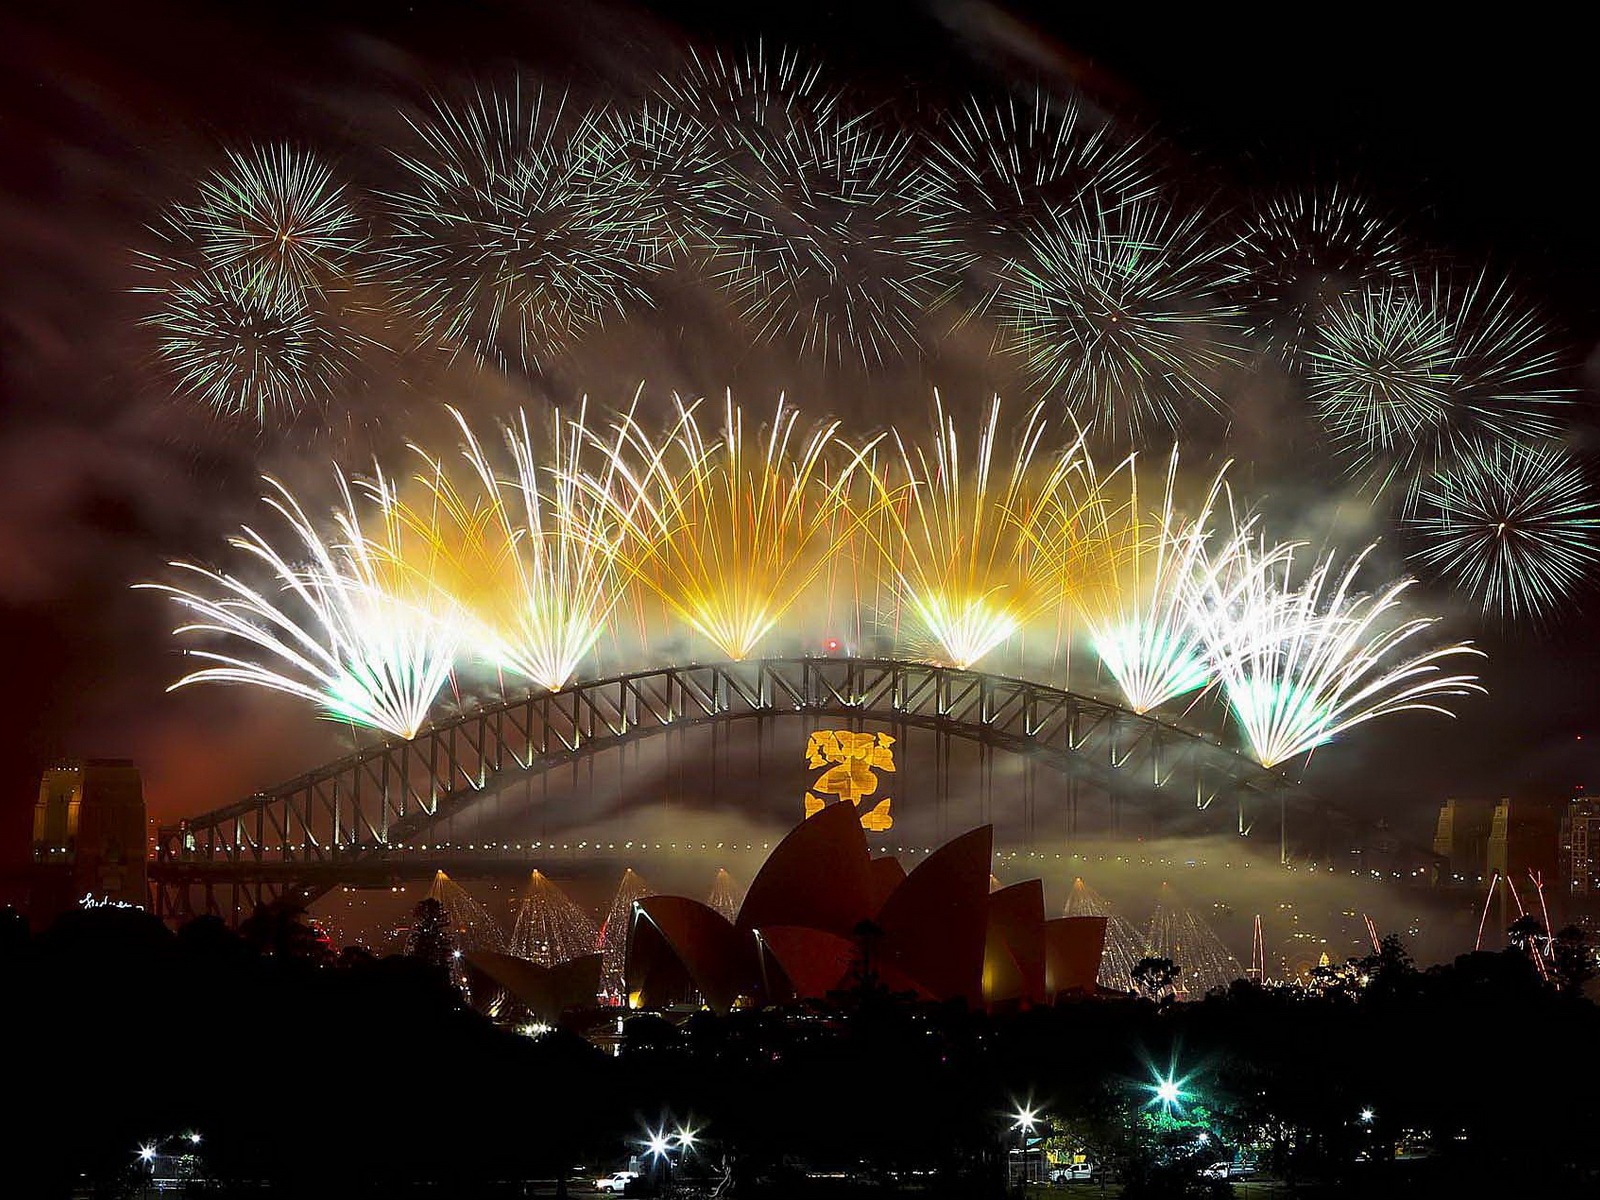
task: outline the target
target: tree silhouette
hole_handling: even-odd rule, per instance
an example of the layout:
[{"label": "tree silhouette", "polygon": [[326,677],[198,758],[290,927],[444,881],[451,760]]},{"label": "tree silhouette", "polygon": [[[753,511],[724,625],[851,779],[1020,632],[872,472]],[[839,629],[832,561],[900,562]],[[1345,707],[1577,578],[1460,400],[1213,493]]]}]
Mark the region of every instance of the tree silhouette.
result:
[{"label": "tree silhouette", "polygon": [[1177,978],[1182,969],[1169,958],[1158,956],[1146,956],[1138,961],[1132,969],[1131,978],[1138,992],[1146,998],[1158,1002],[1171,999],[1175,995]]},{"label": "tree silhouette", "polygon": [[448,916],[442,902],[427,896],[414,907],[405,951],[408,956],[419,960],[435,970],[444,978],[449,978],[456,948]]},{"label": "tree silhouette", "polygon": [[1585,985],[1596,977],[1597,972],[1595,951],[1588,941],[1587,931],[1576,925],[1568,925],[1556,934],[1551,947],[1551,975],[1563,995],[1582,996]]}]

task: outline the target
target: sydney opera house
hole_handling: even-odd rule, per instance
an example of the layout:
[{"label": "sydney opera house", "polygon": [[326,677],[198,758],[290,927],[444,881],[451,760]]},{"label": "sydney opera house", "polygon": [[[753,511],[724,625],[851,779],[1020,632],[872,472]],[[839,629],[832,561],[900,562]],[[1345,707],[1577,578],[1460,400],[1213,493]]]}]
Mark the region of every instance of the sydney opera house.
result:
[{"label": "sydney opera house", "polygon": [[908,874],[894,856],[872,857],[855,806],[841,803],[824,806],[793,829],[764,861],[732,922],[700,900],[668,895],[649,896],[635,902],[624,971],[628,1005],[635,1008],[708,1007],[716,1011],[817,999],[866,983],[927,1001],[957,1001],[989,1008],[1051,1003],[1063,993],[1093,993],[1106,937],[1106,917],[1046,918],[1043,885],[1036,879],[991,891],[992,830],[987,826],[973,829],[934,851]]}]

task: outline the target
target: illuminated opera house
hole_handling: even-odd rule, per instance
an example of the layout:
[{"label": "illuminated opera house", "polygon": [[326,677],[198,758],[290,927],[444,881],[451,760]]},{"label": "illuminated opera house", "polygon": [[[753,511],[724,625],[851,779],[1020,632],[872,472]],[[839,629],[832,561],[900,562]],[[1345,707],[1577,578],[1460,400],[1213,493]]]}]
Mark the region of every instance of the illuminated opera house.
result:
[{"label": "illuminated opera house", "polygon": [[872,857],[855,807],[838,802],[821,808],[794,828],[766,859],[732,922],[705,903],[679,896],[651,896],[635,902],[625,967],[628,1004],[635,1008],[707,1007],[717,1010],[819,999],[869,980],[888,990],[928,1001],[957,1001],[988,1008],[1051,1003],[1064,993],[1093,993],[1105,941],[1106,917],[1045,918],[1043,883],[1033,880],[990,891],[992,832],[988,825],[971,830],[936,850],[908,874],[894,856]]}]

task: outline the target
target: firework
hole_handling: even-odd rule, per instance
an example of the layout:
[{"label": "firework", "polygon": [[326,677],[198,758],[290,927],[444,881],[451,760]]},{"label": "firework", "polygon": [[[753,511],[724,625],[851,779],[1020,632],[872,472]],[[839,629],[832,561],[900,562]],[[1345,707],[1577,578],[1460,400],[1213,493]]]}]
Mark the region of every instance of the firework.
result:
[{"label": "firework", "polygon": [[1100,969],[1096,981],[1100,987],[1130,993],[1136,989],[1131,975],[1134,968],[1148,953],[1145,937],[1128,919],[1118,914],[1110,902],[1079,878],[1074,883],[1064,910],[1066,916],[1103,916],[1108,920]]},{"label": "firework", "polygon": [[773,128],[819,120],[832,114],[840,102],[838,90],[824,83],[821,68],[789,49],[769,50],[764,43],[759,43],[741,55],[693,52],[685,70],[662,80],[662,101],[716,132],[731,151],[742,145],[751,130]]},{"label": "firework", "polygon": [[715,272],[758,339],[788,339],[827,362],[855,359],[868,366],[881,365],[917,345],[922,316],[951,293],[970,254],[960,243],[953,220],[953,198],[944,175],[923,158],[909,135],[880,128],[868,118],[828,115],[815,122],[788,121],[746,130],[735,183],[739,220],[719,242]]},{"label": "firework", "polygon": [[1076,574],[1085,560],[1072,551],[1097,497],[1077,476],[1077,443],[1048,462],[1038,449],[1047,427],[1040,404],[1026,414],[1009,466],[999,461],[1000,400],[992,402],[971,465],[964,464],[954,421],[947,417],[936,392],[932,448],[917,447],[895,433],[905,483],[896,485],[887,471],[873,477],[880,522],[863,522],[865,528],[883,539],[877,548],[897,583],[902,605],[933,644],[936,658],[964,669],[1021,630],[1029,620],[1065,605],[1080,584]]},{"label": "firework", "polygon": [[1484,612],[1508,620],[1546,617],[1588,579],[1600,563],[1600,510],[1582,468],[1559,448],[1499,441],[1465,456],[1453,469],[1434,473],[1421,487],[1418,512],[1411,524],[1419,540],[1415,561],[1460,587],[1481,604]]},{"label": "firework", "polygon": [[1444,674],[1442,664],[1460,656],[1482,654],[1468,645],[1459,643],[1416,653],[1417,640],[1437,622],[1431,618],[1397,619],[1400,597],[1414,581],[1405,577],[1368,596],[1354,592],[1356,577],[1373,545],[1354,557],[1342,574],[1334,575],[1332,552],[1318,561],[1298,588],[1291,585],[1295,546],[1259,549],[1241,540],[1228,570],[1209,580],[1194,609],[1231,708],[1253,755],[1264,767],[1274,767],[1324,744],[1350,728],[1392,713],[1414,710],[1453,715],[1441,700],[1483,691],[1473,674]]},{"label": "firework", "polygon": [[1170,959],[1181,969],[1175,982],[1180,997],[1201,997],[1214,988],[1224,987],[1245,974],[1239,961],[1204,920],[1183,904],[1171,887],[1163,882],[1151,919],[1146,941],[1151,955]]},{"label": "firework", "polygon": [[1086,110],[1076,98],[1058,99],[1037,88],[1029,98],[1012,96],[993,106],[971,99],[955,116],[941,125],[929,148],[952,182],[959,209],[985,233],[1000,240],[1015,234],[1043,207],[1068,208],[1106,197],[1114,202],[1141,197],[1151,189],[1150,174],[1134,146],[1119,143],[1109,125]]},{"label": "firework", "polygon": [[[417,478],[424,490],[424,502],[399,504],[400,519],[431,549],[425,558],[412,555],[422,587],[436,591],[443,607],[457,616],[467,643],[494,666],[519,674],[551,691],[568,682],[601,634],[623,591],[614,568],[619,530],[609,505],[579,482],[583,456],[590,442],[583,406],[573,422],[554,416],[546,453],[540,454],[525,413],[502,431],[513,473],[502,476],[460,412],[451,409],[464,439],[463,454],[471,469],[471,491],[459,488],[439,460],[418,449],[430,469]],[[601,487],[609,488],[611,480],[601,472]]]},{"label": "firework", "polygon": [[1108,527],[1093,544],[1107,562],[1106,569],[1092,575],[1101,586],[1082,589],[1078,610],[1096,656],[1117,683],[1128,706],[1139,714],[1208,685],[1213,675],[1204,639],[1192,618],[1193,589],[1224,570],[1245,530],[1236,529],[1218,543],[1211,526],[1223,491],[1226,465],[1213,479],[1194,517],[1185,519],[1177,508],[1178,451],[1175,447],[1168,461],[1162,505],[1158,513],[1148,513],[1140,504],[1136,463],[1131,458],[1127,465],[1131,501],[1125,508],[1101,505]]},{"label": "firework", "polygon": [[517,913],[511,945],[511,953],[543,966],[552,966],[597,952],[599,935],[592,919],[570,899],[560,887],[536,869],[531,874]]},{"label": "firework", "polygon": [[180,390],[225,416],[252,416],[262,424],[323,402],[345,382],[357,359],[358,341],[339,326],[314,298],[254,289],[237,270],[217,270],[188,276],[175,269],[170,282],[148,289],[162,296],[158,308],[143,321],[156,331],[157,350]]},{"label": "firework", "polygon": [[1534,440],[1553,433],[1564,393],[1554,380],[1558,364],[1535,314],[1520,304],[1505,286],[1481,276],[1462,289],[1442,279],[1374,289],[1344,299],[1329,310],[1308,354],[1313,406],[1349,471],[1381,486],[1400,481],[1409,508],[1427,471],[1445,469],[1479,443],[1502,438]]},{"label": "firework", "polygon": [[735,921],[742,899],[742,891],[726,869],[719,867],[706,903],[731,923]]},{"label": "firework", "polygon": [[201,182],[199,203],[179,210],[172,219],[185,237],[192,240],[210,268],[230,275],[240,283],[244,293],[277,301],[302,299],[307,291],[318,291],[355,273],[367,242],[367,231],[345,186],[337,181],[330,167],[315,157],[287,145],[274,145],[227,153],[228,166]]},{"label": "firework", "polygon": [[1273,197],[1251,213],[1240,239],[1230,248],[1254,321],[1254,331],[1287,365],[1295,366],[1330,308],[1342,297],[1399,281],[1405,265],[1399,232],[1350,190],[1336,186],[1326,191],[1299,192]]},{"label": "firework", "polygon": [[836,446],[837,421],[800,433],[798,412],[780,400],[772,420],[760,433],[747,436],[743,411],[728,396],[719,438],[707,435],[698,422],[699,403],[674,399],[678,417],[665,437],[653,438],[629,412],[617,422],[615,443],[606,449],[612,475],[609,482],[585,474],[584,486],[610,506],[624,533],[621,551],[631,570],[678,616],[734,660],[746,657],[823,570],[839,538],[848,536],[848,485],[861,453],[843,453],[844,463],[831,473],[828,452]]},{"label": "firework", "polygon": [[1193,408],[1221,413],[1227,408],[1216,388],[1218,373],[1240,360],[1233,327],[1236,310],[1222,298],[1228,275],[1220,248],[1207,237],[1207,225],[1197,216],[1177,216],[1156,202],[1140,200],[1110,207],[1087,205],[1051,210],[1024,232],[1022,253],[1009,266],[997,300],[999,317],[1009,333],[1009,349],[1022,358],[1033,381],[1043,392],[1062,398],[1080,422],[1105,438],[1125,430],[1136,446],[1149,431],[1178,429]]},{"label": "firework", "polygon": [[244,683],[282,692],[313,702],[328,716],[408,738],[416,733],[449,675],[456,646],[455,630],[410,583],[413,572],[404,566],[407,540],[397,518],[394,492],[382,477],[367,488],[377,533],[364,532],[361,511],[343,475],[337,477],[343,505],[332,514],[335,537],[326,541],[285,486],[269,478],[266,503],[287,524],[293,548],[285,553],[248,526],[230,544],[267,571],[277,594],[259,591],[234,576],[188,563],[172,563],[173,568],[200,577],[202,591],[161,584],[138,584],[167,594],[192,617],[175,631],[178,636],[213,635],[237,642],[257,659],[201,648],[187,653],[215,664],[183,676],[172,688],[205,682]]},{"label": "firework", "polygon": [[638,282],[648,268],[648,233],[616,187],[596,186],[594,162],[601,125],[594,115],[569,116],[564,100],[536,91],[526,98],[519,85],[508,94],[480,94],[456,109],[439,101],[431,119],[412,123],[421,147],[395,156],[407,182],[386,197],[391,224],[383,255],[386,272],[404,309],[434,338],[454,347],[467,347],[492,363],[533,371],[580,335],[647,299]]},{"label": "firework", "polygon": [[452,880],[443,870],[436,872],[428,893],[429,897],[439,903],[445,911],[453,940],[462,952],[488,951],[501,952],[505,949],[505,937],[500,927],[488,909]]},{"label": "firework", "polygon": [[614,994],[622,994],[626,949],[632,923],[634,902],[654,894],[648,883],[629,867],[624,872],[605,918],[598,931],[598,941],[603,957],[602,977],[603,989]]},{"label": "firework", "polygon": [[589,187],[614,207],[625,224],[638,231],[644,254],[653,264],[697,258],[710,253],[737,216],[729,148],[716,129],[700,117],[654,96],[635,109],[606,114],[596,127],[596,135],[577,160],[578,169],[586,175]]}]

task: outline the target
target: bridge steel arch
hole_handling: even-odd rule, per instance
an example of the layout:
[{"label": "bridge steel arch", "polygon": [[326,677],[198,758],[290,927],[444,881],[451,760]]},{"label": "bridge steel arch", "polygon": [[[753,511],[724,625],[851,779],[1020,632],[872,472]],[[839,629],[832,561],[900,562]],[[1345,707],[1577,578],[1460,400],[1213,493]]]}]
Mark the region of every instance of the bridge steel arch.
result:
[{"label": "bridge steel arch", "polygon": [[411,739],[389,738],[255,795],[161,830],[150,872],[153,909],[170,920],[209,912],[235,922],[261,904],[290,893],[308,901],[342,883],[379,885],[391,876],[396,849],[512,782],[643,738],[698,725],[768,716],[811,715],[909,725],[1034,757],[1061,770],[1089,774],[1112,790],[1183,795],[1203,809],[1223,797],[1238,801],[1240,834],[1250,832],[1249,813],[1276,799],[1285,847],[1287,798],[1299,788],[1254,761],[1191,731],[1092,697],[1028,680],[902,660],[799,657],[656,668],[503,699],[432,723]]}]

